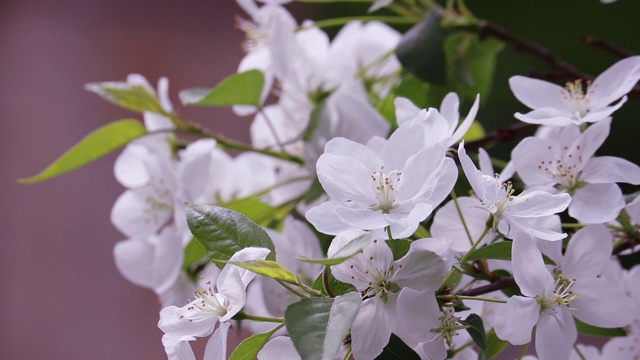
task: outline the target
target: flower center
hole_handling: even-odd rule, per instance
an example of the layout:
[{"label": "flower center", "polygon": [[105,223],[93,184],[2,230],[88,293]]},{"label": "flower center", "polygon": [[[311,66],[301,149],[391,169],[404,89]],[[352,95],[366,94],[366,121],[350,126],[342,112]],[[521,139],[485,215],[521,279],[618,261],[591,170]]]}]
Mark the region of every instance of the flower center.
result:
[{"label": "flower center", "polygon": [[[211,285],[211,281],[207,283],[208,286],[206,290],[199,288],[194,292],[194,296],[196,297],[196,301],[192,303],[194,307],[204,313],[214,314],[218,316],[224,316],[227,312],[228,302],[223,296],[219,294],[214,292]],[[190,308],[191,311],[194,308]]]},{"label": "flower center", "polygon": [[249,20],[237,16],[235,17],[236,23],[236,27],[244,32],[245,32],[246,37],[242,44],[242,48],[248,53],[256,50],[262,47],[267,45],[268,41],[268,34],[260,25],[253,21]]},{"label": "flower center", "polygon": [[571,301],[578,299],[580,297],[572,291],[571,288],[576,281],[576,279],[569,280],[560,275],[559,275],[555,283],[554,291],[544,296],[538,296],[536,299],[541,306],[540,313],[543,313],[552,308],[555,312],[555,308],[560,307],[570,310],[577,310],[574,308],[570,307]]},{"label": "flower center", "polygon": [[369,207],[374,211],[381,210],[384,214],[388,213],[393,209],[397,207],[395,203],[398,187],[403,173],[399,171],[393,171],[387,175],[387,174],[382,172],[374,172],[371,178],[376,198],[377,203]]},{"label": "flower center", "polygon": [[[579,179],[583,161],[582,150],[581,146],[577,145],[574,150],[567,146],[563,146],[563,151],[559,158],[557,157],[545,160],[541,160],[538,165],[538,169],[547,173],[558,185],[559,190],[565,190],[572,194],[577,189],[584,186],[584,182],[580,181]],[[552,150],[554,148],[549,145],[548,150]]]},{"label": "flower center", "polygon": [[444,338],[448,346],[452,347],[453,337],[459,333],[456,333],[460,330],[467,328],[467,326],[460,324],[461,317],[454,317],[454,308],[448,307],[442,310],[443,314],[439,319],[441,323],[440,327],[432,329],[431,332],[438,333]]},{"label": "flower center", "polygon": [[594,88],[598,86],[596,84],[592,84],[591,81],[586,81],[586,89],[583,85],[582,80],[577,80],[572,83],[567,82],[564,89],[561,92],[562,97],[570,111],[579,119],[587,115],[590,109],[590,101],[589,96],[596,92]]}]

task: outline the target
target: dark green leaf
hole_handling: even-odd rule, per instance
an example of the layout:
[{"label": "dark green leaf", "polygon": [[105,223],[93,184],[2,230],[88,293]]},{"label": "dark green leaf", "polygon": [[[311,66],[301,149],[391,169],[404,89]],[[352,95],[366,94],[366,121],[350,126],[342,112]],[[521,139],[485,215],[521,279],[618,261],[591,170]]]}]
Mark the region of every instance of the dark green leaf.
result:
[{"label": "dark green leaf", "polygon": [[383,350],[383,351],[375,360],[419,360],[420,356],[410,347],[406,344],[399,338],[396,335],[392,334],[388,343]]},{"label": "dark green leaf", "polygon": [[413,27],[403,36],[396,50],[396,54],[400,62],[405,69],[419,78],[424,80],[430,83],[444,86],[447,80],[446,61],[444,49],[444,42],[448,32],[442,28],[441,23],[442,14],[440,10],[432,9],[424,20]]},{"label": "dark green leaf", "polygon": [[86,90],[94,92],[106,100],[114,104],[127,109],[138,112],[143,112],[147,111],[159,113],[165,113],[156,94],[142,85],[136,85],[125,82],[102,82],[100,83],[90,83],[85,85]]},{"label": "dark green leaf", "polygon": [[285,312],[285,320],[286,326],[295,347],[303,360],[330,360],[334,359],[357,314],[362,302],[360,293],[355,292],[334,298],[307,298],[289,306]]},{"label": "dark green leaf", "polygon": [[232,255],[246,247],[263,247],[271,250],[266,259],[275,261],[275,249],[272,241],[266,232],[258,225],[242,214],[232,210],[217,206],[209,205],[199,205],[187,203],[185,209],[188,224],[192,233],[207,250],[208,257],[215,262],[217,266],[221,268],[225,265],[215,260],[228,261]]},{"label": "dark green leaf", "polygon": [[[468,261],[472,261],[486,259],[511,260],[512,242],[510,241],[503,241],[487,245],[477,249],[468,257]],[[543,256],[545,264],[551,265],[555,265],[555,262],[551,259],[544,255]]]},{"label": "dark green leaf", "polygon": [[487,351],[486,334],[484,329],[483,320],[478,315],[474,313],[469,315],[463,322],[469,326],[465,329],[469,334],[473,340],[478,346],[485,355]]},{"label": "dark green leaf", "polygon": [[[333,295],[337,296],[356,291],[355,287],[350,284],[341,282],[336,279],[329,270],[327,277],[327,282],[330,289]],[[316,290],[321,291],[325,295],[329,295],[326,290],[323,278],[323,273],[321,273],[316,279],[313,284],[312,288]]]},{"label": "dark green leaf", "polygon": [[488,360],[493,360],[509,346],[509,342],[499,339],[495,333],[493,329],[487,334],[487,352],[486,350]]},{"label": "dark green leaf", "polygon": [[222,106],[245,105],[259,106],[261,101],[261,96],[265,81],[263,72],[254,69],[244,72],[235,74],[227,78],[210,90],[199,88],[187,89],[180,92],[179,97],[182,103],[189,106]]},{"label": "dark green leaf", "polygon": [[272,335],[283,326],[277,326],[272,330],[268,332],[253,335],[247,338],[240,343],[233,352],[228,360],[251,360],[256,359],[257,355],[267,342]]},{"label": "dark green leaf", "polygon": [[106,125],[98,129],[91,133],[57,159],[40,173],[32,177],[19,179],[18,183],[30,184],[49,179],[58,176],[87,164],[118,149],[130,142],[148,133],[140,122],[128,119],[117,121]]},{"label": "dark green leaf", "polygon": [[596,336],[611,337],[622,337],[627,335],[624,329],[620,328],[602,328],[587,324],[583,322],[576,318],[574,318],[578,332],[583,334]]}]

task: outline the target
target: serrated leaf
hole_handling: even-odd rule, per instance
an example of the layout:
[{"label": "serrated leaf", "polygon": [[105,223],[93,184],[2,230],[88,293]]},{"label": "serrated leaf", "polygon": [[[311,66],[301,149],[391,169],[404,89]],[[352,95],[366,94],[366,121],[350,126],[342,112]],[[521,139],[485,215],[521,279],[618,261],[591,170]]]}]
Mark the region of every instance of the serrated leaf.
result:
[{"label": "serrated leaf", "polygon": [[485,356],[487,351],[486,334],[484,329],[483,320],[477,314],[473,313],[468,316],[463,322],[469,326],[465,329],[469,334],[473,340],[478,346],[482,352]]},{"label": "serrated leaf", "polygon": [[432,9],[425,18],[425,19],[410,29],[404,34],[397,47],[396,54],[404,69],[421,79],[433,84],[444,86],[447,80],[447,66],[444,48],[444,42],[448,33],[441,25],[442,14],[440,10]]},{"label": "serrated leaf", "polygon": [[189,228],[193,234],[207,250],[207,256],[216,263],[220,269],[225,265],[215,260],[227,261],[238,251],[247,247],[263,247],[271,250],[266,259],[275,261],[275,249],[272,241],[266,232],[258,225],[244,215],[232,210],[217,206],[209,205],[199,205],[186,203],[185,211]]},{"label": "serrated leaf", "polygon": [[238,212],[243,214],[253,221],[262,226],[267,226],[273,218],[274,208],[256,198],[241,198],[243,199],[233,200],[220,205],[224,207]]},{"label": "serrated leaf", "polygon": [[256,359],[257,355],[267,342],[272,335],[282,327],[282,325],[276,327],[272,330],[268,332],[253,335],[243,340],[234,350],[230,356],[229,360],[251,360]]},{"label": "serrated leaf", "polygon": [[355,291],[335,298],[307,298],[290,305],[285,312],[285,321],[287,329],[295,347],[303,360],[331,360],[335,357],[357,314],[362,302],[361,295]]},{"label": "serrated leaf", "polygon": [[[512,241],[503,241],[487,245],[477,249],[466,258],[471,261],[486,259],[511,260]],[[545,255],[543,253],[543,257],[545,264],[552,265],[556,265],[554,261]]]},{"label": "serrated leaf", "polygon": [[582,334],[597,336],[610,337],[621,337],[628,336],[624,329],[620,328],[602,328],[587,324],[576,318],[574,318],[578,332]]},{"label": "serrated leaf", "polygon": [[96,130],[88,135],[57,159],[40,173],[32,177],[19,179],[18,183],[30,184],[53,178],[80,167],[100,158],[122,147],[133,140],[134,140],[148,133],[145,128],[138,120],[126,119],[110,123]]},{"label": "serrated leaf", "polygon": [[97,83],[89,83],[84,86],[86,90],[96,93],[104,99],[114,104],[127,109],[138,112],[143,112],[147,111],[159,113],[165,113],[156,94],[145,87],[141,85],[136,85],[125,82],[101,82]]},{"label": "serrated leaf", "polygon": [[261,101],[261,96],[265,81],[264,74],[259,70],[253,69],[241,73],[237,73],[226,78],[212,89],[209,90],[201,88],[186,89],[179,93],[179,97],[183,105],[192,106],[223,106],[244,105],[259,106]]},{"label": "serrated leaf", "polygon": [[298,278],[296,274],[291,272],[275,261],[263,260],[253,260],[245,262],[231,262],[229,263],[246,269],[258,274],[277,280],[287,282],[293,284],[297,284]]},{"label": "serrated leaf", "polygon": [[488,360],[493,360],[509,346],[509,342],[499,339],[495,333],[493,329],[487,334],[487,350],[486,352]]},{"label": "serrated leaf", "polygon": [[299,260],[304,262],[324,265],[331,266],[339,264],[343,262],[362,251],[362,249],[368,245],[373,239],[373,235],[369,233],[366,233],[355,238],[348,243],[342,248],[335,253],[332,257],[324,259],[311,259],[302,257],[298,257]]},{"label": "serrated leaf", "polygon": [[410,347],[399,338],[396,335],[392,334],[388,343],[383,350],[383,351],[375,360],[419,360],[420,356]]}]

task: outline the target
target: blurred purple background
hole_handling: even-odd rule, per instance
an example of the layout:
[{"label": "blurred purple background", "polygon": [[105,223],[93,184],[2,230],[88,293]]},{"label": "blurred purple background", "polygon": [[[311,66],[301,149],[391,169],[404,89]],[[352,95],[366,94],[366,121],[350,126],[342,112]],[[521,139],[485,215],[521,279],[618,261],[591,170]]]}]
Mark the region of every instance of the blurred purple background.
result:
[{"label": "blurred purple background", "polygon": [[248,140],[247,127],[251,119],[231,117],[228,109],[185,109],[177,105],[178,90],[198,86],[210,87],[234,72],[243,54],[240,44],[245,35],[234,27],[234,15],[244,15],[233,1],[129,1],[96,0],[86,1],[54,0],[50,1],[0,1],[0,117],[2,233],[0,256],[0,359],[161,359],[166,357],[160,339],[162,334],[157,328],[159,305],[153,292],[129,284],[116,270],[112,254],[113,245],[124,238],[109,221],[110,208],[123,189],[112,176],[114,154],[76,171],[46,182],[30,186],[17,184],[15,179],[34,175],[88,133],[109,122],[126,117],[142,118],[137,114],[120,109],[82,89],[85,82],[124,80],[129,73],[139,72],[155,84],[160,76],[169,76],[172,101],[183,115],[240,140]]}]

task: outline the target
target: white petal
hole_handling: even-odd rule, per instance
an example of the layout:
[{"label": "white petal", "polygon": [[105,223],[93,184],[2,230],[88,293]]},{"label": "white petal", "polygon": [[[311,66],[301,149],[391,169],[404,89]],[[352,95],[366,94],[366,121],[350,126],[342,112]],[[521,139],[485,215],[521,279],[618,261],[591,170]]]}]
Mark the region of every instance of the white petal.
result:
[{"label": "white petal", "polygon": [[408,159],[406,166],[402,170],[402,182],[399,187],[397,195],[397,200],[403,200],[413,198],[422,194],[430,188],[434,187],[437,181],[437,172],[445,157],[444,149],[441,145],[437,144],[426,149],[422,150]]},{"label": "white petal", "polygon": [[514,345],[522,345],[530,342],[533,328],[538,321],[539,317],[540,306],[535,299],[518,296],[512,296],[505,305],[501,307],[500,312],[495,318],[494,327],[496,334],[500,339],[508,341]]},{"label": "white petal", "polygon": [[330,154],[351,157],[365,165],[365,167],[372,171],[379,171],[383,163],[382,161],[376,153],[366,146],[360,143],[341,137],[337,137],[328,141],[325,146],[325,153]]},{"label": "white petal", "polygon": [[426,111],[417,107],[409,99],[402,97],[397,97],[394,102],[395,106],[396,121],[399,127],[412,120],[416,119],[422,111],[426,114]]},{"label": "white petal", "polygon": [[411,243],[409,252],[402,258],[397,261],[395,267],[397,270],[390,280],[402,287],[408,287],[420,291],[428,289],[436,290],[440,285],[445,275],[449,269],[445,268],[445,262],[443,258],[434,252],[430,251],[430,243],[435,242],[446,242],[450,246],[450,241],[430,238],[417,240]]},{"label": "white petal", "polygon": [[528,123],[552,126],[566,126],[581,123],[565,111],[547,107],[548,108],[542,108],[531,111],[525,114],[518,113],[514,114],[514,117],[521,121]]},{"label": "white petal", "polygon": [[614,220],[618,215],[625,205],[621,190],[616,183],[610,183],[606,184],[589,184],[577,190],[574,195],[571,203],[569,206],[569,215],[583,223],[600,223]]},{"label": "white petal", "polygon": [[352,226],[353,227],[365,230],[370,230],[381,229],[391,224],[390,222],[381,211],[375,211],[367,208],[359,209],[348,208],[339,206],[335,208],[335,212],[342,221]]},{"label": "white petal", "polygon": [[627,160],[618,157],[608,156],[603,156],[601,157],[595,157],[588,161],[583,170],[581,179],[590,183],[609,183],[614,182],[618,183],[622,182],[636,185],[640,184],[640,167],[637,165]]},{"label": "white petal", "polygon": [[573,319],[568,311],[564,310],[559,310],[557,315],[542,315],[536,329],[536,351],[540,360],[568,359],[573,345],[577,338],[577,330]]},{"label": "white petal", "polygon": [[341,201],[362,201],[374,198],[370,185],[372,172],[362,163],[351,157],[328,154],[323,154],[319,159],[316,165],[318,178],[324,189],[332,200]]},{"label": "white petal", "polygon": [[297,360],[301,359],[298,353],[295,348],[293,343],[290,337],[286,336],[279,336],[273,338],[267,342],[257,355],[257,360],[269,360],[273,359],[284,360]]},{"label": "white petal", "polygon": [[319,232],[327,234],[336,235],[340,233],[354,228],[354,227],[344,222],[335,212],[336,207],[339,206],[337,202],[333,201],[323,203],[319,206],[313,208],[306,212],[305,217]]},{"label": "white petal", "polygon": [[530,297],[535,297],[553,290],[554,285],[554,281],[551,275],[546,269],[542,256],[532,239],[528,236],[520,233],[514,238],[512,246],[513,272],[514,279],[520,288],[523,295]]},{"label": "white petal", "polygon": [[633,56],[619,61],[599,75],[593,82],[589,90],[595,90],[594,94],[590,95],[591,101],[590,106],[595,109],[601,108],[608,105],[612,102],[618,99],[629,92],[633,88],[640,78],[640,56]]},{"label": "white petal", "polygon": [[425,147],[424,133],[421,124],[413,122],[397,129],[389,138],[380,155],[384,162],[386,172],[403,169],[407,160]]},{"label": "white petal", "polygon": [[[245,289],[249,283],[256,275],[256,273],[234,265],[226,264],[218,276],[216,283],[217,287],[220,291],[230,284],[235,288],[237,280],[240,280],[240,285]],[[270,252],[270,250],[262,247],[248,247],[242,249],[234,254],[229,260],[231,262],[244,262],[252,260],[264,260]],[[227,280],[227,277],[232,273],[237,273],[239,277]]]},{"label": "white petal", "polygon": [[538,109],[547,107],[559,109],[565,109],[565,104],[561,95],[564,90],[564,88],[549,82],[537,79],[520,76],[514,76],[509,79],[509,84],[514,95],[518,100],[531,109]]},{"label": "white petal", "polygon": [[[175,336],[191,336],[200,337],[207,336],[212,333],[219,317],[215,314],[202,312],[194,306],[192,302],[180,308],[173,306],[166,307],[161,310],[158,326],[166,335]],[[194,301],[199,305],[200,299]]]},{"label": "white petal", "polygon": [[[449,202],[436,213],[430,231],[433,237],[438,238],[449,238],[453,240],[453,251],[460,252],[468,251],[475,240],[479,238],[485,228],[486,223],[489,218],[489,214],[486,210],[482,208],[479,200],[475,198],[465,197],[458,197],[458,203],[471,237],[471,240],[464,227],[454,201]],[[494,238],[489,233],[484,239],[489,239]]]},{"label": "white petal", "polygon": [[405,343],[413,343],[430,341],[439,336],[434,332],[430,331],[441,326],[439,318],[442,315],[433,291],[429,290],[421,292],[408,288],[401,291],[398,297],[397,302],[398,328],[395,332]]},{"label": "white petal", "polygon": [[574,287],[574,292],[580,297],[571,302],[571,306],[577,308],[574,315],[584,322],[595,326],[607,328],[619,327],[628,325],[634,321],[634,317],[629,315],[634,313],[637,305],[634,302],[621,288],[603,279],[595,277],[582,282],[578,277]]},{"label": "white petal", "polygon": [[548,168],[542,164],[550,161],[554,161],[561,158],[560,149],[560,144],[556,141],[548,139],[542,139],[534,137],[529,137],[522,140],[512,151],[512,161],[516,170],[524,182],[529,186],[541,186],[558,183],[546,169]]},{"label": "white petal", "polygon": [[[391,304],[384,304],[377,296],[364,301],[351,328],[353,356],[357,359],[374,359],[381,353],[388,342],[394,326],[395,319],[388,314],[383,307],[393,305]],[[390,295],[389,302],[393,298]]]},{"label": "white petal", "polygon": [[613,237],[609,229],[601,224],[596,225],[590,225],[577,231],[572,237],[567,248],[562,265],[562,274],[567,278],[589,279],[600,275],[609,263],[613,248]]},{"label": "white petal", "polygon": [[227,340],[227,336],[230,325],[230,322],[222,322],[214,332],[211,336],[207,343],[203,359],[206,360],[224,360],[228,357],[226,356]]},{"label": "white petal", "polygon": [[595,153],[598,148],[602,145],[609,135],[611,119],[605,119],[594,124],[588,127],[579,138],[575,140],[574,147],[581,146],[581,154],[585,162],[589,160]]},{"label": "white petal", "polygon": [[140,188],[126,191],[116,200],[111,212],[111,221],[122,233],[129,237],[145,237],[156,232],[172,218],[173,212],[173,199],[167,198],[164,194],[158,194],[157,190],[148,186]]},{"label": "white petal", "polygon": [[513,205],[509,208],[509,214],[513,216],[528,217],[536,217],[552,215],[564,211],[571,201],[571,197],[566,193],[552,195],[544,191],[534,191],[530,192],[526,192],[515,197]]},{"label": "white petal", "polygon": [[[480,97],[479,93],[476,97],[475,101],[470,110],[466,118],[459,126],[453,134],[444,145],[445,147],[449,147],[453,145],[463,137],[467,132],[471,126],[477,114],[479,108],[480,102]],[[457,107],[456,109],[456,116],[457,114]],[[446,117],[448,115],[442,114]],[[444,107],[444,100],[443,105]]]}]

